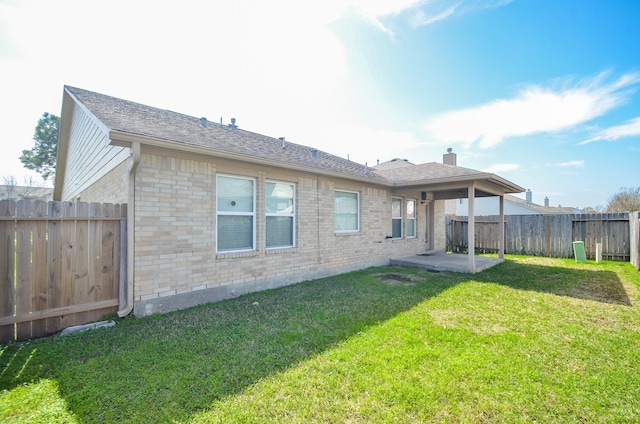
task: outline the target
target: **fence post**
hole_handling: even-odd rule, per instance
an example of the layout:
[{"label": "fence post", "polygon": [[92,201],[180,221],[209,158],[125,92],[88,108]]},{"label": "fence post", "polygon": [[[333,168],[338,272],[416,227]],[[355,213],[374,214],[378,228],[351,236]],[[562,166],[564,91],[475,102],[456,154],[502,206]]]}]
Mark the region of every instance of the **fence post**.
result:
[{"label": "fence post", "polygon": [[629,213],[630,244],[630,261],[639,271],[640,269],[640,211]]},{"label": "fence post", "polygon": [[[0,220],[0,309],[0,317],[9,316],[14,315],[15,299],[14,277],[15,273],[14,261],[15,255],[15,219],[16,209],[16,204],[14,200],[0,200],[0,218],[6,218]],[[0,325],[0,343],[15,340],[15,324],[11,323],[6,325]]]}]

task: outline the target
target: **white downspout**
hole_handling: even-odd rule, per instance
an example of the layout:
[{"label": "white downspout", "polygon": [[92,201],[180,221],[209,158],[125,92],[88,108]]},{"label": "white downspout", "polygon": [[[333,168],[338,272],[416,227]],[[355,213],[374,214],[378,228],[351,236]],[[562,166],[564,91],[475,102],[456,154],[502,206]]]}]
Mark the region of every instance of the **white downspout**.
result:
[{"label": "white downspout", "polygon": [[122,280],[120,288],[120,308],[117,313],[121,318],[129,314],[133,309],[134,273],[134,266],[135,212],[135,176],[141,155],[141,148],[139,143],[133,143],[131,148],[132,150],[131,160],[128,171],[128,194],[127,217],[127,274],[126,283]]}]

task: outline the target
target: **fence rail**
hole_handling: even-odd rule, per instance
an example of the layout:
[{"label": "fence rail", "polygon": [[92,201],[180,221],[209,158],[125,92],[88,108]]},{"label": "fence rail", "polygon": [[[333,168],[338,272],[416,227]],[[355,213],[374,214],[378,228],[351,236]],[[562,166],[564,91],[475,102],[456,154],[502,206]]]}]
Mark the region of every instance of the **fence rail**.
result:
[{"label": "fence rail", "polygon": [[[505,216],[505,253],[568,258],[573,256],[573,241],[584,241],[587,257],[593,259],[596,255],[596,243],[601,243],[603,259],[630,261],[632,252],[637,250],[632,248],[631,239],[630,213],[609,213],[603,214],[537,215],[513,215]],[[496,253],[499,247],[499,216],[480,216],[475,218],[475,250],[479,253]],[[451,217],[447,217],[447,250],[455,252],[466,252],[468,248],[468,217]]]},{"label": "fence rail", "polygon": [[122,266],[126,266],[126,205],[113,204],[1,200],[0,208],[0,342],[29,339],[54,333],[69,326],[91,322],[117,310]]}]

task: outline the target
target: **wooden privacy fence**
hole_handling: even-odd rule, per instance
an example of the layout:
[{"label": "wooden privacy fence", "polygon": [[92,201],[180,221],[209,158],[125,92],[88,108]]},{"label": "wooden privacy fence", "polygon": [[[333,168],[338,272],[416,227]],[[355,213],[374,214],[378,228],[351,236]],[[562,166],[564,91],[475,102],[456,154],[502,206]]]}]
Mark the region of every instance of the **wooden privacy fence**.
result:
[{"label": "wooden privacy fence", "polygon": [[118,310],[120,280],[126,276],[126,205],[113,204],[1,200],[0,208],[0,342],[29,339],[54,333],[70,326],[89,323]]},{"label": "wooden privacy fence", "polygon": [[[631,256],[630,229],[630,213],[608,213],[604,214],[533,215],[505,215],[505,253],[567,258],[573,257],[573,241],[584,241],[587,258],[595,259],[596,254],[596,243],[601,243],[602,259],[629,261]],[[499,248],[499,216],[477,216],[475,220],[475,249],[477,253],[496,253]],[[468,217],[454,217],[447,217],[447,250],[455,252],[466,252],[468,248]]]}]

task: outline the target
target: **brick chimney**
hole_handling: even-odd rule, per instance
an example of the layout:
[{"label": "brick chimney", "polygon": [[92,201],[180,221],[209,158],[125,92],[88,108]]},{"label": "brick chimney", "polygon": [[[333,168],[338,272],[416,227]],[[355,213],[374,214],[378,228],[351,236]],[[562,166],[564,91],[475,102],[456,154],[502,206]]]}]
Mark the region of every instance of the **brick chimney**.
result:
[{"label": "brick chimney", "polygon": [[452,148],[447,148],[447,153],[443,155],[443,164],[451,165],[456,166],[457,164],[457,156],[456,154],[452,152]]}]

